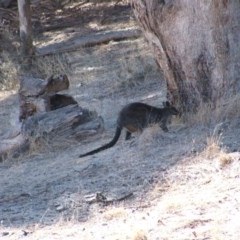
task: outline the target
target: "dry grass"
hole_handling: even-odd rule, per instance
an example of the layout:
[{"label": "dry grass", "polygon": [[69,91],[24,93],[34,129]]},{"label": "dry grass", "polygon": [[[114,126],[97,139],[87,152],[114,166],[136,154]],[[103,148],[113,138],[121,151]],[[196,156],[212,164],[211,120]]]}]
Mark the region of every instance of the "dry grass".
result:
[{"label": "dry grass", "polygon": [[39,57],[36,57],[36,58],[33,63],[33,71],[34,71],[37,76],[38,74],[41,78],[45,79],[52,75],[58,75],[62,74],[71,75],[71,68],[68,62],[67,54],[55,54],[55,55]]},{"label": "dry grass", "polygon": [[1,53],[0,62],[0,90],[10,90],[17,89],[19,84],[18,81],[18,75],[17,77],[19,70],[18,57],[17,48],[18,50],[16,39],[10,33],[6,32],[1,32],[0,35],[1,46],[0,49]]},{"label": "dry grass", "polygon": [[1,55],[4,59],[2,63],[0,65],[0,90],[10,90],[17,89],[19,85],[18,80],[18,76],[17,78],[18,73],[18,69],[17,65],[13,62],[10,56],[6,53]]},{"label": "dry grass", "polygon": [[221,121],[225,121],[232,120],[240,116],[240,94],[238,94],[230,98],[227,99],[229,100],[222,102],[224,103],[220,103],[218,109],[217,107],[216,112],[215,114],[217,119],[218,119]]},{"label": "dry grass", "polygon": [[122,218],[126,218],[127,217],[127,213],[124,208],[125,207],[113,207],[115,206],[112,207],[108,210],[104,212],[103,217],[106,221],[110,221]]},{"label": "dry grass", "polygon": [[227,100],[222,100],[217,103],[216,108],[213,108],[211,104],[205,103],[200,104],[199,108],[197,112],[193,114],[189,114],[186,118],[188,124],[193,125],[199,124],[204,125],[211,124],[215,124],[226,121],[231,120],[232,120],[239,117],[240,115],[240,94],[238,94],[233,97]]},{"label": "dry grass", "polygon": [[[118,87],[125,89],[131,89],[142,84],[147,80],[149,75],[153,72],[156,72],[157,70],[155,65],[150,63],[145,60],[147,59],[140,58],[134,59],[134,57],[130,58],[131,59],[124,57],[124,54],[122,58],[124,60],[120,62],[120,69],[119,74]],[[141,66],[141,68],[138,67]]]},{"label": "dry grass", "polygon": [[206,143],[206,147],[203,152],[203,154],[206,158],[211,159],[212,159],[219,155],[219,153],[223,151],[220,146],[221,142],[221,135],[216,136],[212,135],[213,136],[207,137]]},{"label": "dry grass", "polygon": [[230,164],[231,162],[232,164],[233,158],[231,155],[232,154],[228,154],[224,152],[222,152],[219,156],[219,163],[220,167],[224,167]]},{"label": "dry grass", "polygon": [[151,146],[159,139],[162,132],[162,130],[159,125],[160,124],[152,124],[154,125],[150,126],[144,130],[142,134],[140,134],[139,139],[139,143],[140,147],[145,146]]},{"label": "dry grass", "polygon": [[32,156],[36,155],[43,154],[46,152],[57,152],[69,149],[72,146],[74,146],[78,144],[78,141],[74,139],[70,139],[70,138],[64,140],[60,137],[56,136],[51,136],[51,137],[47,134],[44,135],[42,131],[40,132],[39,130],[39,133],[36,131],[35,135],[29,138],[29,149],[30,150],[26,151],[25,155]]},{"label": "dry grass", "polygon": [[218,127],[215,127],[213,134],[206,139],[206,146],[203,151],[199,154],[199,160],[202,161],[202,159],[205,159],[213,161],[213,162],[217,164],[215,165],[221,168],[225,167],[233,162],[233,157],[231,153],[228,153],[227,149],[226,148],[222,146],[222,140],[221,142],[222,136],[222,134],[217,134],[217,131]]},{"label": "dry grass", "polygon": [[132,240],[148,240],[148,239],[145,232],[143,231],[138,231],[134,237],[134,239]]}]

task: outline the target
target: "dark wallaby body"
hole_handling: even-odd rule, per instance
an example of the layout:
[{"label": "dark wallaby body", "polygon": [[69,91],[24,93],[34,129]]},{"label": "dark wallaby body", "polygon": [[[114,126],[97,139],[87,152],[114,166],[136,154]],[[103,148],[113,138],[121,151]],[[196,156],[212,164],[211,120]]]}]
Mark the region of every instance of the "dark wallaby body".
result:
[{"label": "dark wallaby body", "polygon": [[120,112],[117,121],[117,126],[115,134],[113,140],[108,143],[94,150],[84,154],[83,154],[78,157],[82,157],[92,155],[101,151],[109,148],[115,145],[119,138],[121,134],[122,129],[125,128],[126,130],[126,140],[130,139],[132,133],[137,131],[141,132],[150,125],[158,123],[163,130],[164,131],[168,131],[167,124],[171,119],[172,115],[178,115],[179,113],[175,107],[171,106],[169,102],[164,102],[164,108],[159,108],[155,107],[142,103],[135,102],[137,103],[132,103],[125,106]]}]

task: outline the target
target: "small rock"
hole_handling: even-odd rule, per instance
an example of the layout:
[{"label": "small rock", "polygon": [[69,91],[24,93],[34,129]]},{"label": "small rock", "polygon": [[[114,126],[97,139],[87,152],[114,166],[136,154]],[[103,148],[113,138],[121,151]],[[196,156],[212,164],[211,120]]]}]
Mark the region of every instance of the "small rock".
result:
[{"label": "small rock", "polygon": [[66,211],[66,207],[62,205],[60,205],[56,207],[56,210],[60,212],[64,211],[65,209]]}]

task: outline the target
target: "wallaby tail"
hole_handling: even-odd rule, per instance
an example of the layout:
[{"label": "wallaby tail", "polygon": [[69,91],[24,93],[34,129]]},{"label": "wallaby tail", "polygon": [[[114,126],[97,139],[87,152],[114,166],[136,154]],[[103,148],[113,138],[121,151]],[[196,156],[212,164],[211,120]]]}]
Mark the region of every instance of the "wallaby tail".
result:
[{"label": "wallaby tail", "polygon": [[111,142],[108,143],[104,145],[103,146],[96,149],[92,151],[86,153],[79,156],[80,158],[83,157],[90,155],[92,155],[99,152],[104,150],[110,148],[115,145],[119,138],[121,134],[122,128],[118,127],[117,126],[116,131],[114,137]]}]

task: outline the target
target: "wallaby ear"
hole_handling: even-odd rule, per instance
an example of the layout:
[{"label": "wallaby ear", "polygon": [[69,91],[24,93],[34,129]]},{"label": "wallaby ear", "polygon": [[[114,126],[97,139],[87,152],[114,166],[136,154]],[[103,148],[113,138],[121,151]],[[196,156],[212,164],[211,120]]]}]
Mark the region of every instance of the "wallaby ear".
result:
[{"label": "wallaby ear", "polygon": [[165,101],[164,103],[163,101],[163,106],[166,107],[170,107],[170,105],[169,101]]}]

